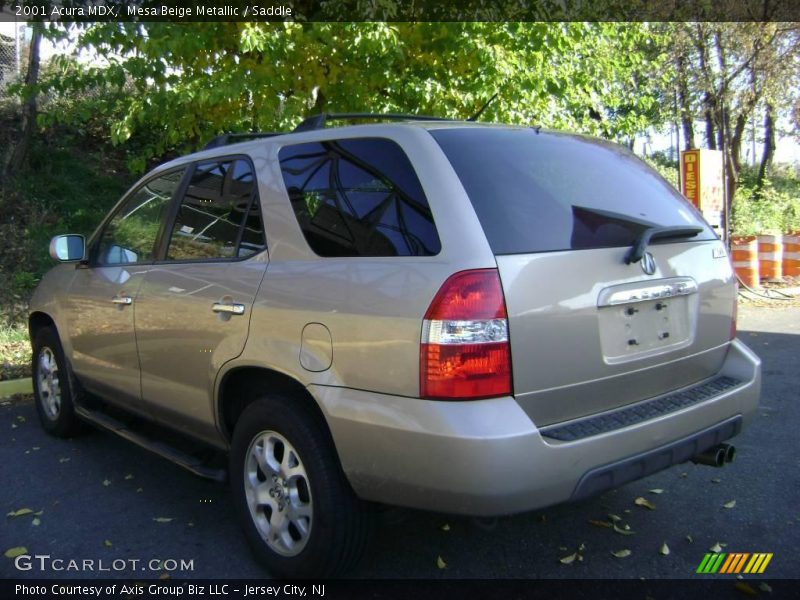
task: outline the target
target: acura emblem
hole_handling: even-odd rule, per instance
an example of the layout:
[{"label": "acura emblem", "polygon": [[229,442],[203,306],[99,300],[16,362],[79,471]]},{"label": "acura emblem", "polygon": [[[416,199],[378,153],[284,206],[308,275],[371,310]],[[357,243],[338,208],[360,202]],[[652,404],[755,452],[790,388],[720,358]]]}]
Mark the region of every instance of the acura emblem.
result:
[{"label": "acura emblem", "polygon": [[656,268],[655,260],[653,256],[650,252],[645,252],[640,262],[643,271],[648,275],[654,275]]}]

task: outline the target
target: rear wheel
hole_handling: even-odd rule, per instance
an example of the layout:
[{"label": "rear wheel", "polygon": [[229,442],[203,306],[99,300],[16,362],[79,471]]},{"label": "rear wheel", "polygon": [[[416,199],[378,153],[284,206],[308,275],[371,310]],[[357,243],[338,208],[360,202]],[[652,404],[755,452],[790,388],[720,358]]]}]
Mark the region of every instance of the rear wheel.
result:
[{"label": "rear wheel", "polygon": [[369,515],[362,502],[355,496],[340,467],[332,440],[320,417],[304,407],[301,400],[277,394],[258,399],[248,406],[237,421],[230,455],[230,476],[234,500],[247,539],[256,556],[273,575],[287,577],[329,577],[344,573],[356,563],[366,543]]},{"label": "rear wheel", "polygon": [[83,424],[74,412],[72,377],[69,365],[65,359],[57,332],[53,327],[44,327],[36,333],[33,340],[33,359],[32,366],[34,391],[37,412],[42,426],[47,432],[57,437],[71,437],[81,432]]}]

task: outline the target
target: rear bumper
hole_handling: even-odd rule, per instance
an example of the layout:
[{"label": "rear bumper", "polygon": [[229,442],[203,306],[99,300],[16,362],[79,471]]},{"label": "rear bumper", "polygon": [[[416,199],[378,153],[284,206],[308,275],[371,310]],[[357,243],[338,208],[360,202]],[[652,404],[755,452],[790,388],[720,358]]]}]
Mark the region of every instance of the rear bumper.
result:
[{"label": "rear bumper", "polygon": [[495,515],[521,512],[573,499],[582,498],[684,461],[692,455],[737,434],[756,409],[760,391],[760,359],[738,340],[732,342],[720,374],[736,379],[741,383],[701,402],[647,420],[572,441],[560,441],[543,435],[512,397],[470,402],[435,402],[340,388],[313,386],[309,388],[318,399],[329,424],[345,472],[357,494],[364,499],[429,510],[474,515]]}]

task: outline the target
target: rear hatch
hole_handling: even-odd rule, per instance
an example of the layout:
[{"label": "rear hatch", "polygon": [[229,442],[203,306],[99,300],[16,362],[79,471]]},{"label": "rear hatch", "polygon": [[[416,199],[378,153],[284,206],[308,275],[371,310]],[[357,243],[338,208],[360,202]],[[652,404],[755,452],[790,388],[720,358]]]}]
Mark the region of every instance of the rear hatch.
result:
[{"label": "rear hatch", "polygon": [[712,377],[721,368],[731,336],[736,293],[732,270],[724,246],[693,206],[652,169],[622,146],[583,136],[526,129],[482,127],[457,127],[430,130],[456,171],[470,199],[494,253],[505,294],[509,322],[514,396],[539,427],[597,413],[657,396]]}]

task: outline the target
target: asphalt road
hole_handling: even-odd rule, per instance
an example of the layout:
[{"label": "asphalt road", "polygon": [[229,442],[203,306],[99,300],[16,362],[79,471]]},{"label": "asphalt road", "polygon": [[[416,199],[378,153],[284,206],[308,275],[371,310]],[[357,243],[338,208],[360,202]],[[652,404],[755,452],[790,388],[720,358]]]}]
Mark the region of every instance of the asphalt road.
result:
[{"label": "asphalt road", "polygon": [[[765,361],[762,404],[754,423],[736,439],[737,461],[723,470],[684,464],[579,504],[563,505],[528,514],[492,520],[480,520],[396,509],[383,512],[369,552],[353,576],[364,578],[691,578],[707,550],[718,543],[728,552],[771,552],[775,554],[765,574],[770,578],[798,578],[797,555],[800,541],[800,308],[779,309],[747,308],[740,310],[740,336]],[[113,435],[97,432],[72,440],[50,439],[39,427],[31,401],[0,406],[0,509],[4,514],[26,508],[42,514],[0,518],[0,555],[11,547],[24,546],[29,554],[50,555],[54,558],[102,561],[108,569],[114,559],[140,560],[133,571],[127,566],[117,576],[155,577],[164,571],[140,572],[152,560],[193,560],[193,570],[172,572],[172,577],[262,577],[266,575],[252,558],[239,531],[227,487],[197,477]],[[40,570],[18,571],[11,559],[0,556],[0,577],[87,577],[91,572]],[[626,536],[593,524],[589,520],[607,521],[609,513],[618,515],[636,534]],[[559,559],[574,554],[579,547],[581,559],[564,565]],[[653,503],[655,511],[634,503],[641,496]],[[630,556],[618,559],[611,552],[630,549]],[[660,553],[664,543],[670,554]]]}]

